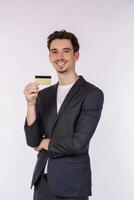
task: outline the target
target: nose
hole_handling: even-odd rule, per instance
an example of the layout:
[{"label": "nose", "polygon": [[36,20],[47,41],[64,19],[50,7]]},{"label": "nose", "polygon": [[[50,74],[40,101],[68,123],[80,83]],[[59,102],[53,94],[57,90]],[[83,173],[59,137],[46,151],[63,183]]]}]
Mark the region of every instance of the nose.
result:
[{"label": "nose", "polygon": [[64,53],[62,52],[58,52],[58,60],[63,60],[64,58]]}]

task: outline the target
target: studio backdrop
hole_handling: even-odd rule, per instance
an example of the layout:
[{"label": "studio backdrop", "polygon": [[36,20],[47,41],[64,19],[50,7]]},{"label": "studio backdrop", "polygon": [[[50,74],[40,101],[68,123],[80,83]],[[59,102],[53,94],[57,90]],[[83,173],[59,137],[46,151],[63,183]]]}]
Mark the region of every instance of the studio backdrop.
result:
[{"label": "studio backdrop", "polygon": [[83,75],[85,79],[99,87],[104,91],[105,101],[101,119],[96,131],[91,141],[90,148],[92,175],[92,190],[93,196],[88,199],[94,200],[134,200],[134,194],[134,129],[133,125],[134,119],[134,24],[134,0],[67,0],[69,1],[61,0],[56,1],[54,0],[11,0],[0,0],[0,200],[31,200],[33,191],[29,189],[33,170],[36,160],[36,152],[31,148],[26,145],[23,127],[24,121],[26,114],[26,104],[23,92],[25,85],[34,80],[34,75],[52,75],[52,84],[57,82],[57,78],[56,73],[49,62],[46,41],[48,35],[55,30],[65,29],[74,33],[79,38],[80,46],[80,58],[77,64],[76,69],[77,73]]}]

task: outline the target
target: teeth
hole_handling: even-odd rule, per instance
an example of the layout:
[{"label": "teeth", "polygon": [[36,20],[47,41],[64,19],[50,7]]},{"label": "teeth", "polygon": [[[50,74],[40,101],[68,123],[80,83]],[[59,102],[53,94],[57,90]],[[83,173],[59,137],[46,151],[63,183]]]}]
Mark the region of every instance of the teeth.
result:
[{"label": "teeth", "polygon": [[56,64],[60,65],[61,66],[67,63],[65,62],[57,62]]}]

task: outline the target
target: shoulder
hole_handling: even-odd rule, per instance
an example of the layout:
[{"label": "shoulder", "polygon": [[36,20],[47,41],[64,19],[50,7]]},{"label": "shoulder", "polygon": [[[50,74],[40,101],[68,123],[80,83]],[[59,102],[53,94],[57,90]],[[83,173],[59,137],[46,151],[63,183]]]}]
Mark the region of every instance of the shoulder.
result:
[{"label": "shoulder", "polygon": [[92,105],[90,104],[97,106],[97,105],[99,106],[101,105],[102,107],[104,100],[104,94],[102,90],[103,89],[101,89],[95,85],[85,80],[84,88],[85,98],[84,103],[88,104]]},{"label": "shoulder", "polygon": [[91,83],[86,80],[85,81],[84,87],[86,94],[87,92],[87,97],[89,95],[93,95],[104,96],[104,94],[102,90],[102,89],[95,85]]}]

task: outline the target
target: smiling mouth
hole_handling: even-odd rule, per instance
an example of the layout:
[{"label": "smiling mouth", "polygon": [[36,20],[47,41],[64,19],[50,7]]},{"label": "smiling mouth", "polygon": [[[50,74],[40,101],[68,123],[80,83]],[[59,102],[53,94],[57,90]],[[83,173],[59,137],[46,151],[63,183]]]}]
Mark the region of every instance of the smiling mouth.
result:
[{"label": "smiling mouth", "polygon": [[68,61],[57,61],[56,64],[61,67],[65,65],[67,62]]}]

